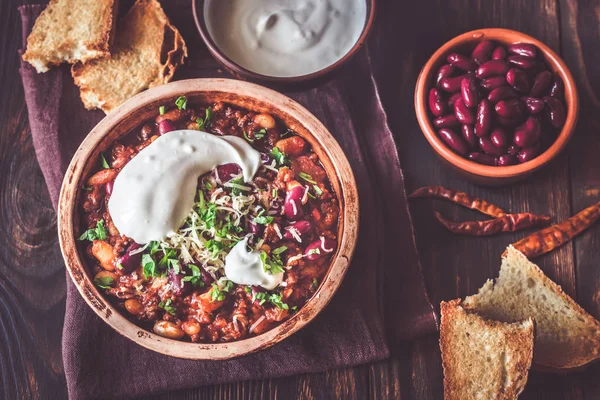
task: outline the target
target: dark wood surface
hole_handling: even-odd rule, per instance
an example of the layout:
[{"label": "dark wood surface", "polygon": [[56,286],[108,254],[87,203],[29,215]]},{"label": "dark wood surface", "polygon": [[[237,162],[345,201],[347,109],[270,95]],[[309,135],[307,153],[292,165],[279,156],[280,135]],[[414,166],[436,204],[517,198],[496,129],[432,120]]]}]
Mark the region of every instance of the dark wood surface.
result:
[{"label": "dark wood surface", "polygon": [[[555,221],[562,220],[600,199],[600,77],[598,46],[600,42],[600,0],[543,0],[537,1],[511,0],[482,1],[470,0],[404,2],[381,0],[379,18],[368,47],[372,60],[378,61],[375,75],[392,130],[396,136],[408,190],[430,184],[441,184],[482,196],[513,212],[531,211],[550,214]],[[417,74],[429,55],[445,41],[462,32],[482,27],[504,27],[519,30],[537,37],[561,54],[577,79],[582,105],[578,127],[568,149],[552,164],[526,182],[503,188],[482,188],[465,182],[441,164],[421,134],[415,118],[412,97]],[[17,8],[24,0],[2,0],[0,8],[0,398],[66,398],[60,343],[65,302],[65,275],[56,236],[56,218],[33,150],[20,78],[17,51],[20,46],[20,25]],[[154,397],[182,398],[357,398],[440,399],[443,393],[441,363],[436,334],[410,342],[394,343],[391,359],[379,363],[325,373],[215,386]],[[473,218],[474,214],[446,203],[423,201],[413,205],[412,209],[419,250],[431,298],[436,307],[440,301],[474,293],[485,280],[496,276],[503,248],[525,234],[510,234],[481,239],[454,236],[441,229],[432,217],[432,207],[453,218]],[[600,226],[596,226],[573,242],[539,260],[541,268],[596,317],[600,317]],[[523,399],[600,399],[600,363],[582,372],[561,376],[532,372]],[[411,304],[388,304],[387,308],[406,307]],[[400,62],[378,62],[387,59]]]}]

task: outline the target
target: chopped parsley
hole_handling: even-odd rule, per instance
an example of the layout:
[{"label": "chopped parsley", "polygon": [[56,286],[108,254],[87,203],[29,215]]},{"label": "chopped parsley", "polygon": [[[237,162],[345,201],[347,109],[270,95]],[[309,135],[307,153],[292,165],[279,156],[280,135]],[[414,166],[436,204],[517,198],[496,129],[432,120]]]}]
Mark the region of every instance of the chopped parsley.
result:
[{"label": "chopped parsley", "polygon": [[307,182],[312,184],[316,184],[316,182],[312,177],[312,176],[304,172],[299,172],[298,175],[300,178]]},{"label": "chopped parsley", "polygon": [[161,274],[156,263],[152,257],[148,254],[144,254],[143,253],[141,263],[142,261],[143,273],[145,278],[147,279],[151,277],[154,277],[162,275]]},{"label": "chopped parsley", "polygon": [[276,147],[273,147],[270,154],[273,156],[276,161],[278,165],[285,165],[288,161],[288,160],[287,156]]},{"label": "chopped parsley", "polygon": [[289,248],[286,246],[282,246],[272,251],[272,254],[277,255],[278,255],[286,251]]},{"label": "chopped parsley", "polygon": [[200,117],[196,119],[196,123],[198,124],[198,130],[201,130],[208,126],[209,123],[212,116],[212,108],[208,107],[206,110],[204,119],[200,118]]},{"label": "chopped parsley", "polygon": [[98,221],[95,228],[89,229],[82,234],[79,238],[80,241],[87,240],[91,241],[98,240],[105,240],[107,237],[107,231],[104,225],[104,219]]},{"label": "chopped parsley", "polygon": [[309,250],[307,254],[307,255],[318,254],[316,255],[320,254],[320,250],[319,248],[315,248],[310,250]]},{"label": "chopped parsley", "polygon": [[192,275],[189,275],[182,278],[182,282],[190,282],[192,286],[203,287],[204,283],[202,279],[202,274],[200,270],[197,266],[189,264],[188,266],[192,272]]},{"label": "chopped parsley", "polygon": [[248,135],[248,133],[244,130],[243,129],[243,134],[246,140],[252,143],[256,140],[260,140],[261,139],[266,135],[267,131],[264,127],[262,130],[256,131],[253,132],[254,138],[255,139],[251,139]]},{"label": "chopped parsley", "polygon": [[252,292],[252,288],[249,286],[245,286],[244,289],[247,292],[245,293],[251,294]]},{"label": "chopped parsley", "polygon": [[152,241],[148,243],[147,247],[148,251],[149,249],[150,255],[153,255],[159,251],[161,251],[160,242],[158,241]]},{"label": "chopped parsley", "polygon": [[282,301],[282,295],[279,293],[258,292],[253,295],[252,301],[259,301],[259,305],[263,305],[267,301],[275,306],[280,309],[289,309],[289,305]]},{"label": "chopped parsley", "polygon": [[160,115],[164,115],[165,113],[165,106],[163,105],[159,107],[159,113]]},{"label": "chopped parsley", "polygon": [[161,301],[158,305],[158,307],[163,309],[168,313],[172,315],[176,315],[177,308],[172,305],[172,301],[170,298],[165,301],[166,302]]},{"label": "chopped parsley", "polygon": [[313,278],[311,285],[312,290],[316,290],[317,289],[319,284],[318,285],[318,281],[317,278]]},{"label": "chopped parsley", "polygon": [[274,219],[274,217],[272,216],[266,216],[260,215],[256,217],[255,217],[253,221],[254,222],[258,224],[267,225],[273,223]]},{"label": "chopped parsley", "polygon": [[284,272],[283,263],[279,255],[273,253],[269,258],[266,252],[262,251],[260,254],[260,257],[263,264],[264,271],[269,273],[273,275],[274,274],[280,273]]},{"label": "chopped parsley", "polygon": [[175,104],[178,108],[180,110],[186,110],[187,108],[187,97],[183,96],[181,96],[176,99]]},{"label": "chopped parsley", "polygon": [[105,169],[110,169],[110,166],[107,161],[103,153],[100,153],[101,160],[102,166]]},{"label": "chopped parsley", "polygon": [[115,281],[112,277],[107,276],[105,277],[97,278],[93,281],[96,286],[104,289],[108,289],[112,287],[114,285]]},{"label": "chopped parsley", "polygon": [[224,301],[226,297],[226,294],[230,292],[233,288],[233,282],[228,280],[224,280],[223,284],[224,285],[220,287],[217,283],[213,283],[211,293],[212,301]]},{"label": "chopped parsley", "polygon": [[231,193],[234,195],[238,195],[243,193],[244,192],[252,190],[252,188],[244,184],[245,183],[242,177],[238,177],[240,178],[235,178],[225,183],[224,186],[231,189]]},{"label": "chopped parsley", "polygon": [[158,264],[163,267],[172,268],[177,275],[180,271],[180,267],[178,259],[176,249],[164,249],[164,255]]}]

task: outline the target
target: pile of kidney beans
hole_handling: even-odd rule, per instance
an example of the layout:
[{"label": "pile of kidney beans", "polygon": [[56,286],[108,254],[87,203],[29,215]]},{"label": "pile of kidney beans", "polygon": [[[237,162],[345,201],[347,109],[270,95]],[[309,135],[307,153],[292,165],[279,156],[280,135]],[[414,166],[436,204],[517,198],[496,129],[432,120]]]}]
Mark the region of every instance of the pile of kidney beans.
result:
[{"label": "pile of kidney beans", "polygon": [[544,61],[540,50],[532,44],[520,43],[505,46],[489,41],[480,41],[469,57],[458,52],[447,55],[447,64],[440,66],[436,76],[436,86],[430,89],[428,100],[430,111],[434,117],[433,124],[440,138],[454,151],[464,157],[481,164],[501,166],[514,165],[532,160],[553,143],[565,122],[566,110],[564,103],[564,84],[561,78],[551,72]]}]

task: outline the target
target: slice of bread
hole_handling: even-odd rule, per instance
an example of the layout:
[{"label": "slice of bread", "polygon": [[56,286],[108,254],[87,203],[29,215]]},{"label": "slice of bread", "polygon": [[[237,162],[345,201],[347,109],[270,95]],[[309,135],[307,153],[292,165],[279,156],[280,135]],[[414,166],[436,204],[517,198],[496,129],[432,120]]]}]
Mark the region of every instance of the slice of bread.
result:
[{"label": "slice of bread", "polygon": [[178,30],[171,24],[157,0],[138,0],[119,23],[117,36],[110,58],[94,60],[84,64],[78,63],[71,68],[75,82],[80,88],[80,95],[87,109],[100,108],[107,113],[131,97],[143,90],[169,82],[178,66],[183,63],[187,50],[185,43]]},{"label": "slice of bread", "polygon": [[532,318],[513,323],[504,323],[485,319],[474,313],[466,311],[461,305],[461,299],[441,303],[440,347],[442,354],[444,377],[444,400],[497,399],[516,399],[525,387],[533,356],[534,330],[535,326]]},{"label": "slice of bread", "polygon": [[27,48],[22,59],[34,66],[39,73],[48,71],[51,66],[60,64],[64,62],[74,63],[79,61],[84,62],[98,58],[110,56],[109,48],[114,38],[116,15],[118,0],[50,0],[49,4],[37,19],[27,41]]},{"label": "slice of bread", "polygon": [[529,261],[522,253],[510,246],[507,250],[507,256],[503,259],[499,276],[495,283],[489,279],[476,295],[467,297],[464,302],[464,307],[474,311],[488,318],[506,322],[511,322],[531,317],[536,320],[536,338],[534,360],[534,368],[547,371],[564,372],[582,367],[599,358],[600,348],[600,323],[585,311],[556,284],[549,279],[537,266]]}]

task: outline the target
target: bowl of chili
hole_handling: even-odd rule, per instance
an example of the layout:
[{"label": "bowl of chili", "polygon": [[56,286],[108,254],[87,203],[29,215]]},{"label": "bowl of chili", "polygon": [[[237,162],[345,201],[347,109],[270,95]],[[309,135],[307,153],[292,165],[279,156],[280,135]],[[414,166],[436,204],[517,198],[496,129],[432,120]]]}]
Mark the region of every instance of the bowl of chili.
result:
[{"label": "bowl of chili", "polygon": [[[112,112],[91,131],[73,157],[65,176],[59,201],[59,241],[69,274],[86,303],[118,333],[147,348],[166,355],[190,359],[228,359],[258,351],[278,343],[309,323],[329,302],[341,283],[353,254],[357,239],[359,209],[357,188],[351,168],[342,150],[326,128],[308,111],[286,96],[251,83],[222,79],[194,79],[167,84],[137,95]],[[256,154],[259,166],[252,180],[244,180],[240,166],[232,163],[217,166],[194,180],[193,206],[178,229],[161,239],[140,243],[127,236],[127,224],[118,223],[119,196],[134,196],[123,183],[142,157],[154,157],[169,150],[169,143],[183,143],[184,134],[195,140],[207,136],[212,142],[225,139]],[[230,256],[236,250],[259,259],[261,283],[235,283],[227,270]],[[162,174],[148,172],[149,179]]]}]

